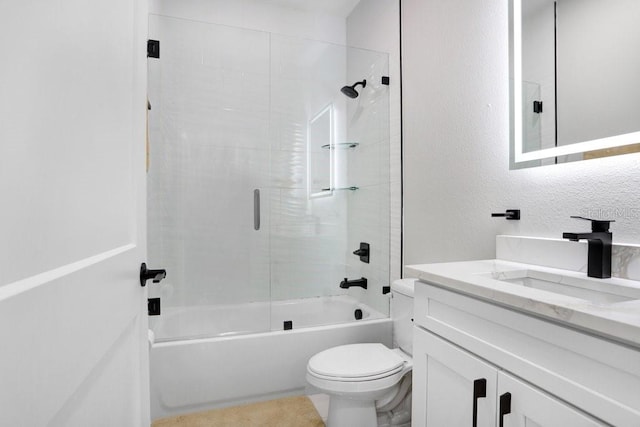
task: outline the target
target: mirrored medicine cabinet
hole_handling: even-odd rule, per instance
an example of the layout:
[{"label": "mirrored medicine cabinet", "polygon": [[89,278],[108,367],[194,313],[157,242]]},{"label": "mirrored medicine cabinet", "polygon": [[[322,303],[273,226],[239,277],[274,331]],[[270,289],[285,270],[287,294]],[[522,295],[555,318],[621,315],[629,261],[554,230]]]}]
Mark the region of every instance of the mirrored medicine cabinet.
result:
[{"label": "mirrored medicine cabinet", "polygon": [[581,160],[640,151],[640,24],[640,0],[509,0],[510,84],[510,164],[512,169]]}]

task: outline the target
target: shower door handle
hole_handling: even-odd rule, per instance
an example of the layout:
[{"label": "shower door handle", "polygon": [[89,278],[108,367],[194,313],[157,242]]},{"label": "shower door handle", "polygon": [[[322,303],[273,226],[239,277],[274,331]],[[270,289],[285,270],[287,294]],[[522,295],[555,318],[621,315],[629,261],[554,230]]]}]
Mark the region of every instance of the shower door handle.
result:
[{"label": "shower door handle", "polygon": [[260,190],[255,188],[254,193],[254,230],[259,230],[260,228]]}]

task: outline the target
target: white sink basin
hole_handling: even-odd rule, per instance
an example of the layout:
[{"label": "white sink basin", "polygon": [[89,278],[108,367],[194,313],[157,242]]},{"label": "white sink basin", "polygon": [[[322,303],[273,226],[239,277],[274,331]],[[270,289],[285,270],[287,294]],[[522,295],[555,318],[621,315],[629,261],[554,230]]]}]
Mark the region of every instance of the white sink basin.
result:
[{"label": "white sink basin", "polygon": [[481,273],[482,276],[519,286],[537,289],[553,293],[577,298],[588,301],[594,304],[602,305],[611,304],[638,299],[640,295],[635,295],[627,288],[608,283],[604,283],[599,279],[578,278],[541,271],[533,269],[525,269],[523,270],[495,271],[488,273]]}]

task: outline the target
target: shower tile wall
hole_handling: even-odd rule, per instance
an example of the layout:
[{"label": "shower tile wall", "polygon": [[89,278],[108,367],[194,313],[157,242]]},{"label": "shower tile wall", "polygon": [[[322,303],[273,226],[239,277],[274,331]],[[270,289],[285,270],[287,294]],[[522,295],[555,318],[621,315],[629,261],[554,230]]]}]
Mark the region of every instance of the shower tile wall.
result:
[{"label": "shower tile wall", "polygon": [[[329,197],[309,198],[307,191],[307,130],[309,120],[331,103],[335,111],[334,118],[344,114],[344,104],[339,89],[344,83],[346,64],[346,48],[326,43],[282,36],[272,35],[272,127],[272,144],[271,255],[272,264],[271,273],[272,300],[279,300],[340,294],[345,292],[337,286],[345,275],[345,261],[344,256],[347,238],[347,201],[344,194],[337,193]],[[338,135],[345,135],[344,122],[339,124]]]},{"label": "shower tile wall", "polygon": [[[304,1],[226,0],[149,0],[150,13],[196,21],[212,23],[260,31],[313,40],[319,40],[341,45],[346,44],[346,29],[343,17],[296,8],[294,3],[304,3]],[[309,0],[310,4],[317,0]]]}]

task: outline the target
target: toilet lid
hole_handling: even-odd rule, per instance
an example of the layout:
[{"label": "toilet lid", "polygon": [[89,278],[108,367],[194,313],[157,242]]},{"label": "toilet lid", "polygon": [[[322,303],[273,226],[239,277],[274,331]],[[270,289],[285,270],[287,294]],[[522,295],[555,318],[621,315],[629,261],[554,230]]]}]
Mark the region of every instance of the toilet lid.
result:
[{"label": "toilet lid", "polygon": [[311,372],[325,377],[346,378],[361,378],[377,376],[388,373],[392,373],[399,370],[403,365],[405,360],[382,344],[378,343],[366,343],[364,344],[354,344],[335,347],[321,352],[315,355],[309,360],[308,368]]}]

